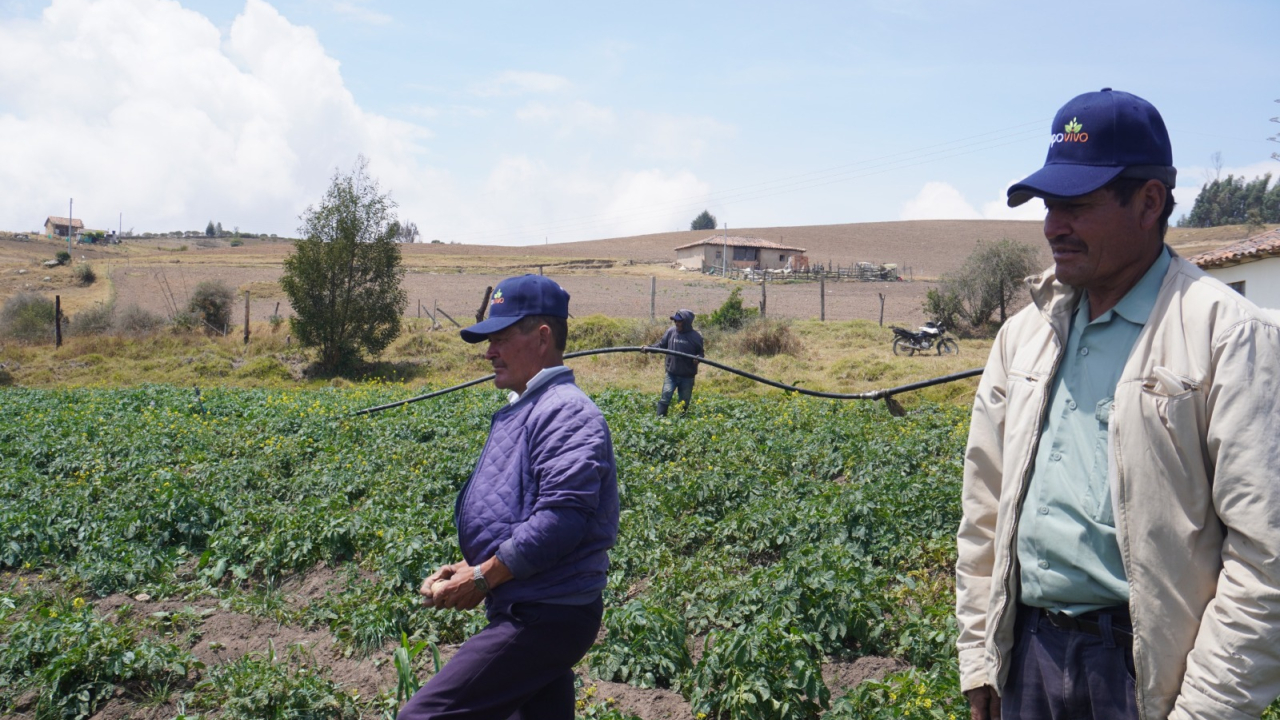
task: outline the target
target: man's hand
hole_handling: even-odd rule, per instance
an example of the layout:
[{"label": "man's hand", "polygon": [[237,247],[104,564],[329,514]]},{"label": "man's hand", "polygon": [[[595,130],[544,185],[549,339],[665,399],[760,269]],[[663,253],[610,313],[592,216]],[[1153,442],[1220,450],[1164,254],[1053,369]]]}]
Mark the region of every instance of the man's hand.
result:
[{"label": "man's hand", "polygon": [[1001,699],[992,686],[983,686],[964,692],[969,703],[971,712],[971,720],[1001,720]]},{"label": "man's hand", "polygon": [[[485,593],[477,589],[473,575],[473,567],[464,562],[443,566],[425,580],[420,588],[419,593],[424,596],[424,604],[433,606],[438,609],[444,608],[466,610],[476,607],[483,600]],[[491,589],[513,578],[509,570],[496,556],[486,561],[479,566]]]}]

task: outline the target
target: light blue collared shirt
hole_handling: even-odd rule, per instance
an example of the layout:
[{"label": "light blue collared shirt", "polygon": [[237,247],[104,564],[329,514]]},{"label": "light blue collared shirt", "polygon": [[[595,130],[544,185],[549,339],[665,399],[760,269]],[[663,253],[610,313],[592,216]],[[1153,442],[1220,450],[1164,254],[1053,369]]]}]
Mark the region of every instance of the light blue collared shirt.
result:
[{"label": "light blue collared shirt", "polygon": [[1118,544],[1109,481],[1108,431],[1116,386],[1135,343],[1149,317],[1171,261],[1167,248],[1116,306],[1091,321],[1087,293],[1083,293],[1072,320],[1064,356],[1055,377],[1029,487],[1021,511],[1017,541],[1022,603],[1074,615],[1105,607],[1129,604],[1129,587]]}]

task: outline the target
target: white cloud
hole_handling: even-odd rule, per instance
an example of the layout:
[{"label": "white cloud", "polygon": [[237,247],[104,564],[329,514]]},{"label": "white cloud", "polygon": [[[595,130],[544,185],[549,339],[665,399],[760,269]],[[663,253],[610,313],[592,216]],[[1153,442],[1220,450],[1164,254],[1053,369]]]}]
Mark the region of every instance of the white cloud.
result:
[{"label": "white cloud", "polygon": [[573,134],[580,130],[602,133],[608,133],[614,130],[617,124],[617,118],[614,112],[609,108],[598,106],[585,101],[575,101],[566,105],[558,106],[550,106],[540,102],[529,102],[516,111],[516,118],[525,122],[548,123],[555,125],[559,134],[563,136]]},{"label": "white cloud", "polygon": [[993,200],[984,203],[980,212],[971,204],[958,189],[946,182],[930,181],[925,184],[917,195],[903,204],[899,216],[900,220],[949,219],[1039,220],[1044,218],[1043,202],[1035,199],[1016,208],[1009,208],[1006,201],[1006,191],[1015,181],[1010,181]]},{"label": "white cloud", "polygon": [[587,167],[562,168],[524,155],[503,157],[488,177],[482,191],[487,200],[485,211],[466,218],[473,231],[440,239],[489,244],[524,244],[541,242],[545,239],[557,242],[648,233],[657,228],[678,227],[688,222],[687,198],[707,195],[711,187],[688,171],[668,172],[655,169],[616,172],[595,170]]},{"label": "white cloud", "polygon": [[[75,197],[75,213],[91,228],[111,228],[122,210],[125,228],[149,231],[201,229],[210,220],[248,231],[293,235],[302,209],[320,199],[335,169],[349,171],[359,153],[369,158],[369,172],[398,203],[400,218],[415,222],[427,238],[511,244],[537,242],[545,236],[562,241],[654,231],[688,222],[680,201],[709,194],[710,187],[688,171],[616,168],[591,163],[591,155],[544,160],[518,155],[497,160],[480,188],[463,194],[458,179],[426,162],[433,136],[426,127],[362,110],[344,83],[338,62],[325,51],[313,29],[291,23],[264,0],[246,0],[242,11],[225,30],[172,0],[53,0],[37,20],[0,19],[0,207],[0,229],[35,230],[49,214],[65,214],[68,197]],[[617,117],[613,111],[581,100],[524,109],[526,122],[547,122],[556,133],[587,131],[651,143],[640,116]],[[536,73],[504,73],[493,86],[501,92],[551,92],[570,87],[568,79]],[[446,105],[409,107],[405,119],[485,115],[485,108]],[[667,151],[693,153],[711,138],[666,139]],[[695,119],[684,127],[713,134],[724,127]]]},{"label": "white cloud", "polygon": [[472,90],[473,94],[483,97],[508,96],[541,93],[553,93],[567,89],[572,84],[562,76],[538,72],[524,71],[505,71],[496,77],[475,86]]},{"label": "white cloud", "polygon": [[301,210],[320,196],[335,167],[350,168],[360,152],[370,159],[370,171],[389,188],[404,189],[400,203],[417,213],[421,200],[446,192],[447,177],[416,162],[430,133],[424,128],[360,110],[342,81],[337,62],[326,54],[312,29],[293,25],[263,0],[248,0],[224,37],[207,18],[167,0],[54,0],[37,21],[0,21],[0,96],[6,100],[0,119],[0,178],[0,228],[33,228],[49,214],[65,212],[66,198],[71,195],[91,228],[113,225],[118,210],[124,213],[126,225],[150,230],[193,229],[212,219],[253,231],[293,233]]},{"label": "white cloud", "polygon": [[947,183],[938,181],[931,181],[926,183],[915,197],[903,204],[899,217],[904,220],[949,219],[980,219],[981,216],[956,188]]},{"label": "white cloud", "polygon": [[714,141],[732,137],[737,132],[734,127],[705,116],[683,116],[646,113],[636,118],[635,136],[638,140],[634,153],[639,157],[653,160],[686,161],[702,157]]},{"label": "white cloud", "polygon": [[373,25],[385,25],[391,23],[393,19],[390,15],[373,10],[368,7],[369,0],[354,0],[348,1],[336,0],[330,3],[332,9],[337,13],[356,21]]}]

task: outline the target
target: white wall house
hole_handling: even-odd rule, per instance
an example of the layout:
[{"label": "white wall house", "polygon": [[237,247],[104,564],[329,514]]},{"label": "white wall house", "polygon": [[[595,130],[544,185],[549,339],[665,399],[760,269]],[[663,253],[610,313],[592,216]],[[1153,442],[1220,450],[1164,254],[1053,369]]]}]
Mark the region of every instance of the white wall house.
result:
[{"label": "white wall house", "polygon": [[[749,268],[773,270],[787,268],[790,262],[793,269],[800,269],[796,264],[803,256],[805,249],[787,246],[758,238],[725,236],[718,235],[675,248],[677,262],[682,268],[701,271],[708,267],[718,268],[724,266],[740,269]],[[728,263],[724,262],[724,254],[728,251]]]},{"label": "white wall house", "polygon": [[1230,286],[1260,307],[1271,311],[1272,315],[1280,317],[1280,228],[1247,239],[1220,249],[1199,254],[1188,259],[1213,277]]}]

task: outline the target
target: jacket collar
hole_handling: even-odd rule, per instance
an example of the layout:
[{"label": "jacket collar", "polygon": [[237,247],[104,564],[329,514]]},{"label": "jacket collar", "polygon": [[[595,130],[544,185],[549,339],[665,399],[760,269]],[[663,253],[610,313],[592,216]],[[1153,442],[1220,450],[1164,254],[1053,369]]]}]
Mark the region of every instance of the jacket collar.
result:
[{"label": "jacket collar", "polygon": [[[1061,283],[1056,278],[1054,268],[1050,267],[1038,275],[1027,277],[1026,281],[1033,301],[1044,318],[1064,345],[1070,328],[1071,318],[1083,294],[1078,288]],[[1168,266],[1158,283],[1162,290],[1171,274],[1179,269],[1179,263],[1173,261],[1179,256],[1166,244],[1162,248],[1169,258]],[[1143,322],[1149,316],[1151,308],[1147,307],[1143,317]]]},{"label": "jacket collar", "polygon": [[572,370],[565,365],[541,369],[529,382],[524,393],[516,393],[510,390],[508,394],[509,406],[514,405],[521,401],[537,394],[542,388],[566,382],[572,383],[574,379]]}]

